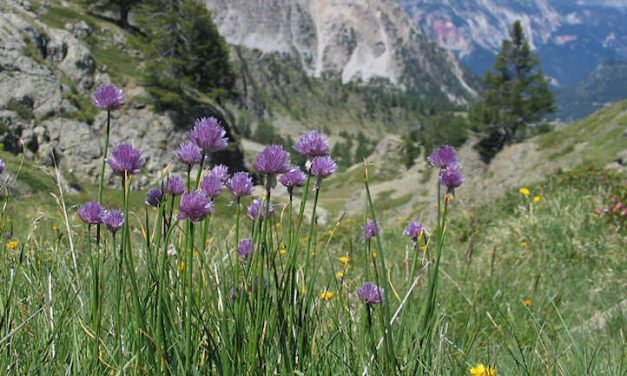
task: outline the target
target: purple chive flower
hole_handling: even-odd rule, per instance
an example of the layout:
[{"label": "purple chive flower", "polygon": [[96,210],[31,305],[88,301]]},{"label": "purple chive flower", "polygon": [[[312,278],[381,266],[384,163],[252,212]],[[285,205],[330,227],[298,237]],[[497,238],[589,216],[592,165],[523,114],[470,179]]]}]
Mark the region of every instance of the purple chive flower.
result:
[{"label": "purple chive flower", "polygon": [[131,144],[123,143],[112,150],[111,155],[107,160],[107,162],[112,169],[116,174],[124,176],[125,174],[134,175],[138,174],[145,162],[141,155],[140,151],[134,148]]},{"label": "purple chive flower", "polygon": [[146,194],[145,203],[150,206],[155,207],[156,207],[160,206],[163,201],[164,197],[164,193],[162,189],[156,188],[154,188],[149,190]]},{"label": "purple chive flower", "polygon": [[93,105],[98,108],[102,110],[114,110],[120,108],[124,103],[124,95],[121,89],[112,84],[104,84],[98,88],[93,95],[92,100]]},{"label": "purple chive flower", "polygon": [[253,190],[252,177],[246,172],[237,172],[227,181],[226,185],[228,189],[233,195],[237,197],[241,197],[251,195]]},{"label": "purple chive flower", "polygon": [[200,184],[201,189],[210,199],[214,199],[219,196],[222,191],[224,187],[222,180],[211,172],[209,172],[203,179]]},{"label": "purple chive flower", "polygon": [[370,305],[382,303],[384,298],[384,289],[372,283],[368,282],[362,285],[362,287],[358,289],[357,294],[360,300],[366,304]]},{"label": "purple chive flower", "polygon": [[450,146],[446,145],[441,147],[435,151],[427,158],[430,163],[433,167],[438,167],[442,169],[454,166],[457,166],[458,162],[455,149]]},{"label": "purple chive flower", "polygon": [[416,221],[411,221],[406,227],[404,231],[404,235],[414,240],[415,242],[419,238],[424,230],[423,226],[418,222]]},{"label": "purple chive flower", "polygon": [[[255,220],[260,217],[264,220],[266,208],[265,201],[258,199],[254,199],[248,207],[247,212],[250,219]],[[268,212],[269,216],[272,216],[274,211],[272,203],[270,203],[268,208]]]},{"label": "purple chive flower", "polygon": [[309,159],[320,156],[325,156],[329,154],[329,143],[324,135],[315,130],[313,130],[302,135],[294,147],[295,151],[299,154]]},{"label": "purple chive flower", "polygon": [[0,161],[0,173],[1,175],[4,171],[6,166],[4,161],[1,158]]},{"label": "purple chive flower", "polygon": [[176,149],[175,153],[179,160],[188,166],[192,166],[200,163],[202,158],[202,150],[194,143],[189,141],[182,144]]},{"label": "purple chive flower", "polygon": [[252,240],[250,238],[246,238],[241,240],[240,241],[238,245],[238,254],[243,261],[247,261],[254,251]]},{"label": "purple chive flower", "polygon": [[108,230],[114,234],[123,226],[125,221],[124,214],[118,210],[113,209],[105,211],[102,217],[102,221],[106,226]]},{"label": "purple chive flower", "polygon": [[376,234],[381,232],[381,227],[377,224],[376,224],[374,220],[370,219],[369,218],[365,224],[361,226],[361,230],[362,234],[361,239],[364,240],[368,240],[376,236]]},{"label": "purple chive flower", "polygon": [[310,170],[312,175],[320,179],[327,177],[331,175],[336,172],[337,168],[336,164],[331,157],[327,156],[314,157],[311,164],[311,168]]},{"label": "purple chive flower", "polygon": [[228,175],[228,167],[222,164],[220,164],[215,166],[209,171],[216,176],[224,183],[228,180],[229,176]]},{"label": "purple chive flower", "polygon": [[217,119],[213,117],[204,117],[196,120],[194,128],[188,132],[188,138],[205,152],[215,152],[226,148],[228,144],[228,140],[225,136],[226,132]]},{"label": "purple chive flower", "polygon": [[440,183],[448,188],[448,191],[451,192],[456,188],[462,185],[464,180],[459,171],[457,167],[452,166],[442,170],[439,176]]},{"label": "purple chive flower", "polygon": [[165,185],[165,192],[173,196],[177,196],[183,194],[185,191],[185,184],[180,176],[174,175],[168,178]]},{"label": "purple chive flower", "polygon": [[198,222],[204,219],[209,213],[213,212],[213,204],[205,194],[199,190],[196,190],[192,192],[183,194],[180,205],[180,212],[178,216],[178,220],[189,220],[193,222]]},{"label": "purple chive flower", "polygon": [[288,172],[284,174],[279,177],[279,182],[286,187],[290,194],[295,187],[300,187],[304,186],[306,178],[304,174],[300,169],[300,168],[296,166],[292,166],[292,168]]},{"label": "purple chive flower", "polygon": [[273,176],[279,174],[288,172],[290,167],[289,158],[289,154],[279,145],[270,145],[265,148],[257,155],[256,160],[253,165],[253,168],[257,171],[262,174]]},{"label": "purple chive flower", "polygon": [[102,218],[104,214],[103,208],[95,201],[91,201],[81,206],[78,210],[78,214],[81,220],[87,224],[92,225],[96,225],[102,223]]}]

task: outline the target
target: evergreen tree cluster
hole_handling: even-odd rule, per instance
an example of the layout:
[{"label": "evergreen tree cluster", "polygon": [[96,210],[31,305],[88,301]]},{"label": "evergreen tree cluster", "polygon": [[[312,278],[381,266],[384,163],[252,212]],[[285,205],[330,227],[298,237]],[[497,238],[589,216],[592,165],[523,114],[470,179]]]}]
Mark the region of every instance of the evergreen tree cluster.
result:
[{"label": "evergreen tree cluster", "polygon": [[137,38],[147,56],[145,70],[148,91],[157,99],[157,108],[183,110],[198,99],[199,94],[219,100],[231,94],[235,81],[235,74],[229,58],[228,47],[211,18],[211,14],[202,3],[194,0],[143,0],[137,8],[137,21],[138,27],[143,35]]},{"label": "evergreen tree cluster", "polygon": [[402,153],[403,162],[408,169],[414,164],[415,158],[419,156],[422,148],[425,152],[425,156],[429,154],[438,147],[444,145],[450,145],[456,147],[463,145],[468,140],[468,121],[464,117],[450,113],[443,113],[429,117],[426,121],[420,128],[411,131],[405,136]]}]

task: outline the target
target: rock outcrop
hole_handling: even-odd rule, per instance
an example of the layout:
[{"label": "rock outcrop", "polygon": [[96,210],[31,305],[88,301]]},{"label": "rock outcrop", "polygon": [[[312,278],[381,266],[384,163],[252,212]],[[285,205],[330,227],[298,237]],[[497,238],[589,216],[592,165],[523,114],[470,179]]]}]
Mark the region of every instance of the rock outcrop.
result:
[{"label": "rock outcrop", "polygon": [[390,0],[276,0],[272,1],[252,0],[205,0],[221,33],[230,44],[267,52],[289,54],[299,59],[306,72],[315,77],[330,75],[340,77],[342,81],[385,82],[433,96],[440,94],[454,102],[465,103],[474,93],[467,76],[454,57],[431,43],[412,23],[405,13]]},{"label": "rock outcrop", "polygon": [[[94,116],[94,110],[88,100],[98,84],[111,81],[105,67],[98,67],[90,48],[83,40],[94,32],[85,21],[65,24],[65,29],[54,28],[40,21],[28,4],[12,0],[0,5],[0,140],[8,150],[17,153],[24,152],[30,158],[48,164],[56,161],[65,172],[73,174],[81,180],[95,182],[98,175],[107,113],[101,112]],[[195,116],[215,116],[222,120],[232,141],[239,139],[229,125],[228,119],[218,107],[208,105],[195,109],[194,114],[158,113],[141,104],[134,104],[133,97],[147,97],[142,87],[129,84],[125,89],[127,105],[112,114],[111,146],[123,141],[132,142],[141,149],[146,160],[145,173],[136,181],[140,185],[146,185],[158,178],[166,165],[174,160],[173,150],[185,137],[185,131],[192,125]],[[240,170],[244,168],[242,151],[236,141],[231,149],[216,155],[216,160]],[[172,169],[180,169],[179,164],[173,164]],[[109,181],[113,183],[113,176],[109,174]]]}]

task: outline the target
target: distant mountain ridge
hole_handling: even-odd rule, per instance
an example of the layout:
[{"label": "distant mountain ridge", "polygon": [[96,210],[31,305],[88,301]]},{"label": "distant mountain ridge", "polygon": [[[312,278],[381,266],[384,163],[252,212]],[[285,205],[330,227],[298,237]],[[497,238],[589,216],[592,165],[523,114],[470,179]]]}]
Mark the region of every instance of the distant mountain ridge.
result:
[{"label": "distant mountain ridge", "polygon": [[591,71],[601,62],[607,60],[627,60],[627,0],[578,1],[566,0],[511,1],[503,0],[395,0],[424,31],[428,37],[439,45],[455,53],[473,72],[481,75],[492,65],[494,57],[514,20],[520,20],[530,40],[532,47],[536,49],[540,57],[544,71],[556,86],[565,87],[573,85]]},{"label": "distant mountain ridge", "polygon": [[205,0],[221,33],[230,44],[269,53],[290,54],[300,59],[303,68],[310,76],[317,77],[328,75],[339,77],[343,83],[358,81],[388,84],[422,93],[426,96],[443,96],[450,101],[459,104],[467,103],[475,94],[472,82],[473,78],[458,62],[452,54],[434,45],[392,0],[361,0],[339,1],[309,0],[276,0],[271,2],[260,0]]},{"label": "distant mountain ridge", "polygon": [[627,62],[615,61],[608,61],[602,63],[577,84],[571,87],[556,92],[556,100],[558,109],[557,118],[567,121],[580,119],[596,111],[613,103],[627,98]]}]

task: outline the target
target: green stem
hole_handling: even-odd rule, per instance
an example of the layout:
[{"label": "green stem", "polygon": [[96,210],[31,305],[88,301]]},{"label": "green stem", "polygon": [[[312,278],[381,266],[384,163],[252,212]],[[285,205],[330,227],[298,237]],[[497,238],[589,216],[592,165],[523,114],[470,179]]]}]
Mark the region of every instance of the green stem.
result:
[{"label": "green stem", "polygon": [[[121,243],[118,254],[118,265],[117,276],[115,276],[116,286],[116,293],[115,297],[116,305],[115,304],[116,309],[115,332],[118,344],[118,358],[119,364],[124,364],[123,360],[122,345],[121,318],[121,293],[123,278],[123,249]],[[116,238],[114,233],[113,240],[113,249],[115,253],[116,247]]]},{"label": "green stem", "polygon": [[107,117],[106,130],[104,148],[104,152],[101,163],[101,169],[99,182],[98,197],[98,201],[101,205],[103,200],[104,176],[105,168],[105,164],[108,154],[109,141],[110,131],[110,112],[108,109],[107,113]]},{"label": "green stem", "polygon": [[132,253],[132,248],[130,236],[129,213],[129,201],[130,177],[126,171],[123,180],[123,191],[124,213],[125,222],[123,228],[123,237],[122,241],[123,257],[125,259],[129,278],[131,283],[131,287],[135,318],[135,325],[136,345],[138,348],[138,360],[139,364],[142,364],[142,351],[141,347],[142,333],[144,326],[144,320],[142,312],[137,283]]},{"label": "green stem", "polygon": [[186,311],[187,315],[185,323],[185,335],[186,339],[185,354],[185,369],[188,374],[192,374],[192,336],[191,331],[192,311],[193,301],[192,280],[193,260],[194,238],[194,225],[190,220],[189,225],[189,230],[187,238],[187,254],[185,267],[186,299]]}]

